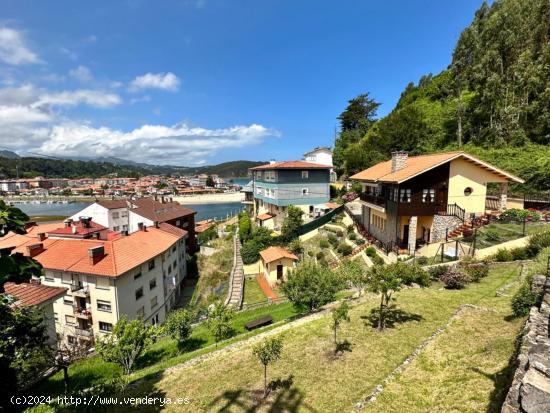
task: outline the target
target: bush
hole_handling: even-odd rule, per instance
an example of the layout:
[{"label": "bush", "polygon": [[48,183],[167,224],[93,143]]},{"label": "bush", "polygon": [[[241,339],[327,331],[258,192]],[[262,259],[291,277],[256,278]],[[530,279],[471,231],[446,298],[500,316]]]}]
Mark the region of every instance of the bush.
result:
[{"label": "bush", "polygon": [[450,271],[446,272],[440,276],[440,280],[444,283],[445,288],[450,289],[463,289],[467,282],[467,277],[464,273],[454,270]]},{"label": "bush", "polygon": [[446,273],[448,271],[448,267],[443,265],[439,265],[437,266],[429,267],[428,269],[428,273],[431,279],[434,280],[440,280],[442,275]]},{"label": "bush", "polygon": [[477,282],[488,275],[489,271],[489,267],[487,263],[483,262],[476,263],[466,264],[463,268],[469,280],[470,281]]},{"label": "bush", "polygon": [[512,260],[527,260],[529,257],[527,251],[525,247],[518,247],[510,250],[510,252],[512,256]]},{"label": "bush", "polygon": [[319,251],[316,255],[316,259],[319,260],[320,260],[324,259],[325,255],[322,251]]},{"label": "bush", "polygon": [[500,240],[500,235],[496,229],[490,228],[485,231],[485,237],[490,241],[496,242]]},{"label": "bush", "polygon": [[244,264],[252,264],[260,259],[259,253],[262,249],[262,245],[252,238],[251,240],[246,241],[243,245],[241,249],[241,256]]},{"label": "bush", "polygon": [[416,263],[419,265],[427,265],[428,263],[428,258],[424,256],[419,256],[421,257],[416,258]]},{"label": "bush", "polygon": [[537,301],[537,296],[531,289],[530,282],[526,281],[522,285],[513,297],[512,300],[511,305],[514,316],[519,317],[528,315],[531,307],[535,305]]},{"label": "bush", "polygon": [[336,236],[340,238],[344,236],[344,234],[342,230],[337,230],[336,232]]},{"label": "bush", "polygon": [[400,265],[400,277],[406,285],[416,284],[422,286],[428,286],[430,282],[430,277],[427,271],[426,271],[416,264],[412,265],[404,263]]},{"label": "bush", "polygon": [[385,263],[385,262],[379,255],[375,253],[376,254],[369,258],[371,258],[371,259],[375,265],[384,265]]},{"label": "bush", "polygon": [[340,243],[337,248],[337,251],[344,256],[350,255],[352,251],[352,247],[348,244],[343,242],[344,243]]},{"label": "bush", "polygon": [[504,249],[499,249],[495,255],[494,257],[497,262],[503,262],[512,261],[513,259],[512,252],[511,254],[510,250]]},{"label": "bush", "polygon": [[288,245],[289,250],[296,254],[298,254],[302,252],[303,251],[303,247],[301,242],[298,238],[293,239]]},{"label": "bush", "polygon": [[362,245],[365,244],[366,241],[364,239],[360,238],[359,237],[356,241],[357,246],[358,245]]},{"label": "bush", "polygon": [[376,253],[376,249],[374,247],[370,246],[365,249],[365,251],[366,255],[372,258],[373,257],[377,255]]},{"label": "bush", "polygon": [[244,212],[242,212],[239,216],[238,223],[239,233],[239,237],[242,242],[244,242],[250,237],[252,229],[252,225],[249,215]]},{"label": "bush", "polygon": [[321,239],[319,242],[319,243],[320,248],[327,248],[329,247],[329,243],[328,240],[324,239]]},{"label": "bush", "polygon": [[538,233],[533,234],[530,238],[527,246],[526,247],[526,251],[529,257],[533,257],[537,255],[543,248],[550,247],[550,230],[546,230]]},{"label": "bush", "polygon": [[354,232],[352,232],[348,234],[348,239],[354,241],[357,239],[357,234]]},{"label": "bush", "polygon": [[329,234],[327,238],[329,243],[333,245],[334,247],[337,243],[338,245],[338,240],[336,236],[332,234]]},{"label": "bush", "polygon": [[315,254],[313,250],[308,250],[307,254],[309,257],[313,257]]}]

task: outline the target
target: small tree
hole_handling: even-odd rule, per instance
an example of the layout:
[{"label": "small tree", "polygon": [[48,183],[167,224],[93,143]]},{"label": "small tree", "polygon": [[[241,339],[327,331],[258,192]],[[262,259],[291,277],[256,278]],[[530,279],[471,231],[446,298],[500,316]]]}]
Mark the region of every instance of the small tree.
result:
[{"label": "small tree", "polygon": [[71,364],[87,356],[89,346],[82,345],[80,341],[74,344],[67,344],[65,331],[58,338],[58,345],[56,350],[51,355],[51,364],[55,367],[63,370],[63,378],[66,395],[68,393],[69,381],[69,373],[68,371]]},{"label": "small tree", "polygon": [[239,216],[238,222],[239,236],[240,240],[243,242],[245,241],[250,237],[252,226],[250,218],[246,212],[242,212]]},{"label": "small tree", "polygon": [[156,332],[155,327],[147,325],[138,319],[129,321],[124,315],[113,328],[111,333],[102,338],[98,337],[96,345],[96,349],[98,353],[105,361],[116,363],[123,367],[126,374],[130,374],[134,363],[139,356],[145,351],[147,347],[153,343]]},{"label": "small tree", "polygon": [[363,290],[367,284],[368,280],[366,276],[366,272],[362,266],[355,260],[348,260],[343,261],[341,265],[338,268],[337,272],[340,278],[346,283],[350,286],[356,289],[359,297],[360,297]]},{"label": "small tree", "polygon": [[335,354],[338,350],[337,330],[340,325],[343,321],[350,322],[349,311],[349,307],[347,302],[343,301],[339,306],[332,309],[332,325],[334,333]]},{"label": "small tree", "polygon": [[306,260],[300,264],[300,266],[294,270],[289,272],[287,279],[282,288],[285,294],[289,299],[298,309],[312,312],[327,303],[334,300],[336,292],[342,288],[342,283],[338,275],[332,272],[327,267],[322,267],[310,260]]},{"label": "small tree", "polygon": [[272,363],[280,359],[282,351],[283,345],[282,338],[278,337],[272,337],[265,340],[255,345],[253,349],[253,354],[258,358],[260,362],[264,367],[264,399],[268,395],[267,372],[267,366]]},{"label": "small tree", "polygon": [[208,175],[207,179],[206,180],[206,186],[209,187],[215,187],[215,182],[211,175]]},{"label": "small tree", "polygon": [[234,316],[234,313],[231,307],[227,307],[220,301],[210,306],[208,313],[207,326],[214,338],[216,346],[217,348],[218,342],[228,337],[232,331],[231,322]]},{"label": "small tree", "polygon": [[289,242],[298,236],[298,232],[303,223],[302,214],[303,216],[303,211],[299,208],[295,206],[290,205],[287,210],[287,215],[283,222],[281,229],[281,237],[285,242]]},{"label": "small tree", "polygon": [[169,334],[181,344],[185,342],[189,337],[192,331],[192,326],[191,326],[193,319],[191,312],[183,309],[171,312],[168,317],[164,326],[165,330]]},{"label": "small tree", "polygon": [[403,281],[399,274],[400,266],[405,264],[397,263],[387,265],[376,265],[370,268],[368,274],[368,289],[372,292],[380,295],[379,317],[378,324],[378,328],[381,332],[385,327],[385,314],[393,293],[400,290],[403,285]]}]

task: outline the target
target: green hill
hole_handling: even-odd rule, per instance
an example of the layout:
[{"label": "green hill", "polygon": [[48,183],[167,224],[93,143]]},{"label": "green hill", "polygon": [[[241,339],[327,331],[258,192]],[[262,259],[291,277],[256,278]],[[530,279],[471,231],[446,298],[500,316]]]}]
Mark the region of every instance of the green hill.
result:
[{"label": "green hill", "polygon": [[353,99],[340,117],[341,131],[335,142],[335,163],[340,172],[348,175],[389,157],[392,150],[405,150],[412,154],[417,154],[461,148],[522,177],[528,181],[522,190],[537,191],[550,189],[550,64],[550,3],[546,0],[497,0],[490,6],[485,2],[475,14],[473,21],[461,34],[453,53],[452,61],[447,69],[437,75],[427,74],[415,84],[411,82],[402,93],[398,103],[391,113],[381,119],[373,120],[378,104],[366,95]]}]

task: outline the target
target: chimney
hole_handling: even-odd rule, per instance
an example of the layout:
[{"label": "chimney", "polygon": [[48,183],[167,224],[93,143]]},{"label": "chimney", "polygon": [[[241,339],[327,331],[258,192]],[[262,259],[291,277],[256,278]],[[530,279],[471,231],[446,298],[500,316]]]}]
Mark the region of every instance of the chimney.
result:
[{"label": "chimney", "polygon": [[27,251],[27,252],[30,257],[34,257],[44,251],[44,248],[42,243],[37,243],[29,245],[26,247]]},{"label": "chimney", "polygon": [[105,254],[104,247],[103,245],[99,246],[98,246],[88,249],[88,253],[91,265],[94,265],[104,258]]},{"label": "chimney", "polygon": [[42,232],[37,234],[37,239],[38,237],[39,241],[44,241],[46,238],[46,234]]},{"label": "chimney", "polygon": [[390,154],[392,155],[391,162],[391,172],[393,173],[402,169],[406,167],[408,157],[408,153],[405,151],[395,151]]},{"label": "chimney", "polygon": [[158,221],[154,221],[154,226],[155,228],[159,228],[159,222]]},{"label": "chimney", "polygon": [[143,222],[139,222],[138,225],[138,230],[141,231],[145,231],[146,229],[146,228]]},{"label": "chimney", "polygon": [[71,226],[72,224],[72,220],[71,218],[67,218],[69,219],[64,220],[64,226],[67,228]]}]

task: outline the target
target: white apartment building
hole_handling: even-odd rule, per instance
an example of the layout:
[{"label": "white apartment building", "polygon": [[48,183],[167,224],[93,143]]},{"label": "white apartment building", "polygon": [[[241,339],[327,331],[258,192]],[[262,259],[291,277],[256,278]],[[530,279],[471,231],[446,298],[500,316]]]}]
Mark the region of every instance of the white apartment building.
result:
[{"label": "white apartment building", "polygon": [[[317,147],[311,151],[307,152],[302,156],[304,156],[304,160],[310,162],[323,165],[328,165],[333,166],[333,153],[331,149],[327,147]],[[337,178],[335,171],[332,168],[330,171],[330,182],[336,182]]]}]

